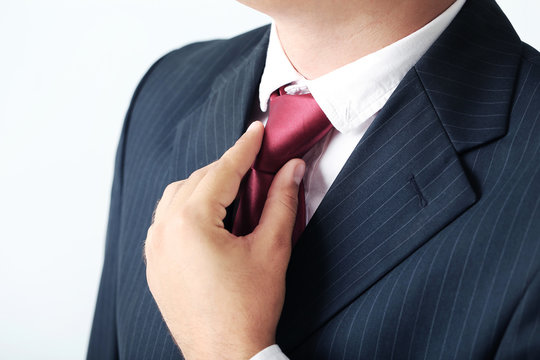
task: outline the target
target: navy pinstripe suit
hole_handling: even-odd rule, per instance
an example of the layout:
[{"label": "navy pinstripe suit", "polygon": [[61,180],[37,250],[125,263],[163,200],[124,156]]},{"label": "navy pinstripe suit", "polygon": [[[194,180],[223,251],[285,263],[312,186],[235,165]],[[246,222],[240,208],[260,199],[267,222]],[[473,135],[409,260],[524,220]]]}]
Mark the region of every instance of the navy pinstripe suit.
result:
[{"label": "navy pinstripe suit", "polygon": [[[287,277],[287,297],[278,329],[278,343],[292,359],[540,359],[540,54],[521,42],[496,4],[490,0],[469,0],[450,26],[406,76],[352,154],[294,248]],[[248,121],[264,64],[269,28],[263,27],[230,40],[194,44],[168,54],[152,67],[137,89],[127,116],[117,156],[104,267],[88,354],[88,359],[181,359],[146,285],[142,247],[155,205],[166,185],[217,159],[240,136]]]}]

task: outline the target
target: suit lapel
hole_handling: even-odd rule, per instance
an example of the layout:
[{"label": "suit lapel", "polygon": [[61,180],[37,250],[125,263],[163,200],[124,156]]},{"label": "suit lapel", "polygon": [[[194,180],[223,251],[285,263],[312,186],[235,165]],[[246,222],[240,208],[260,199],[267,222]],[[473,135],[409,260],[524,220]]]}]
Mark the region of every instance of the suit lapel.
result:
[{"label": "suit lapel", "polygon": [[[460,162],[459,154],[497,139],[505,134],[520,50],[519,40],[494,2],[486,0],[468,0],[459,15],[416,66],[407,75],[372,125],[347,162],[314,215],[293,252],[287,276],[287,297],[278,330],[278,342],[286,351],[291,351],[307,337],[473,204],[477,197]],[[244,43],[244,48],[230,52],[236,58],[216,78],[206,98],[187,115],[179,120],[173,149],[174,157],[171,168],[172,180],[185,178],[193,171],[219,158],[241,134],[248,120],[264,65],[268,36],[267,27]]]},{"label": "suit lapel", "polygon": [[461,166],[455,151],[436,115],[415,71],[411,71],[370,128],[347,162],[314,215],[293,252],[288,272],[286,304],[281,319],[279,337],[280,345],[290,349],[383,276],[428,239],[474,203],[476,196]]},{"label": "suit lapel", "polygon": [[460,154],[505,135],[519,56],[519,40],[494,2],[469,0],[455,20],[414,68],[409,72],[371,126],[332,185],[293,251],[288,271],[286,301],[278,329],[278,343],[287,351],[291,351],[307,337],[442,229],[475,203],[477,196],[460,161]]},{"label": "suit lapel", "polygon": [[264,27],[254,31],[245,41],[241,42],[241,49],[226,49],[232,58],[230,65],[219,73],[201,104],[197,106],[186,116],[179,119],[173,147],[173,160],[171,170],[172,180],[176,180],[186,178],[194,171],[218,159],[242,134],[251,114],[254,99],[258,92],[258,87],[264,66],[268,41],[269,27]]}]

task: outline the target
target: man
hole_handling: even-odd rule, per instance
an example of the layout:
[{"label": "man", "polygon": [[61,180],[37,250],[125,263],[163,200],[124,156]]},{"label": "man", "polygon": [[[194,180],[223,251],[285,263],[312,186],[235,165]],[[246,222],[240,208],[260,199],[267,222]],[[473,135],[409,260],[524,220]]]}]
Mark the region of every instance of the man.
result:
[{"label": "man", "polygon": [[[521,42],[496,4],[490,0],[340,1],[309,1],[253,0],[245,3],[271,15],[276,23],[229,40],[193,44],[165,56],[153,66],[138,87],[127,116],[117,158],[104,269],[88,353],[90,359],[163,359],[184,358],[267,359],[288,357],[294,359],[420,358],[424,359],[537,358],[540,354],[540,161],[540,54]],[[310,140],[309,149],[281,158],[282,150],[277,144],[284,138],[288,148]],[[321,126],[312,136],[312,117]],[[279,166],[264,170],[278,156]],[[145,240],[147,268],[142,256]],[[299,122],[301,131],[289,133]],[[251,122],[250,129],[233,145]]]}]

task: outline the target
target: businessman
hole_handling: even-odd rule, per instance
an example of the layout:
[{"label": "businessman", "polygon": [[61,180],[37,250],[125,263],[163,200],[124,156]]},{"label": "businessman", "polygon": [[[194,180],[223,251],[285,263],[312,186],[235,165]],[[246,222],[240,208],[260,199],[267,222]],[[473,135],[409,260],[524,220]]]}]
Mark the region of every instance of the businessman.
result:
[{"label": "businessman", "polygon": [[531,359],[540,357],[540,53],[521,42],[493,0],[334,1],[245,0],[246,4],[272,16],[273,24],[230,39],[193,44],[166,55],[151,68],[138,86],[126,118],[117,157],[104,266],[88,353],[88,359],[374,359]]}]

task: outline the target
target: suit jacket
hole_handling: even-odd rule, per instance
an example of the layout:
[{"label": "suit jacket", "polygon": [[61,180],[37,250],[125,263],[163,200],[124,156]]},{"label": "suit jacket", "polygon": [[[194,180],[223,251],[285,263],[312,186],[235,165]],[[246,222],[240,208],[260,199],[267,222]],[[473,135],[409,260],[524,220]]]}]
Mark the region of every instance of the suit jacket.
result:
[{"label": "suit jacket", "polygon": [[[286,300],[277,334],[277,342],[291,359],[509,359],[540,358],[540,54],[520,40],[499,8],[492,0],[469,0],[449,27],[406,76],[351,155],[293,250],[288,272]],[[243,132],[249,120],[264,64],[270,27],[263,27],[232,39],[193,44],[166,55],[149,70],[136,91],[126,119],[117,156],[104,266],[88,353],[88,359],[178,359],[182,358],[167,329],[146,284],[142,250],[154,206],[168,183],[187,177],[191,172],[219,158]]]}]

